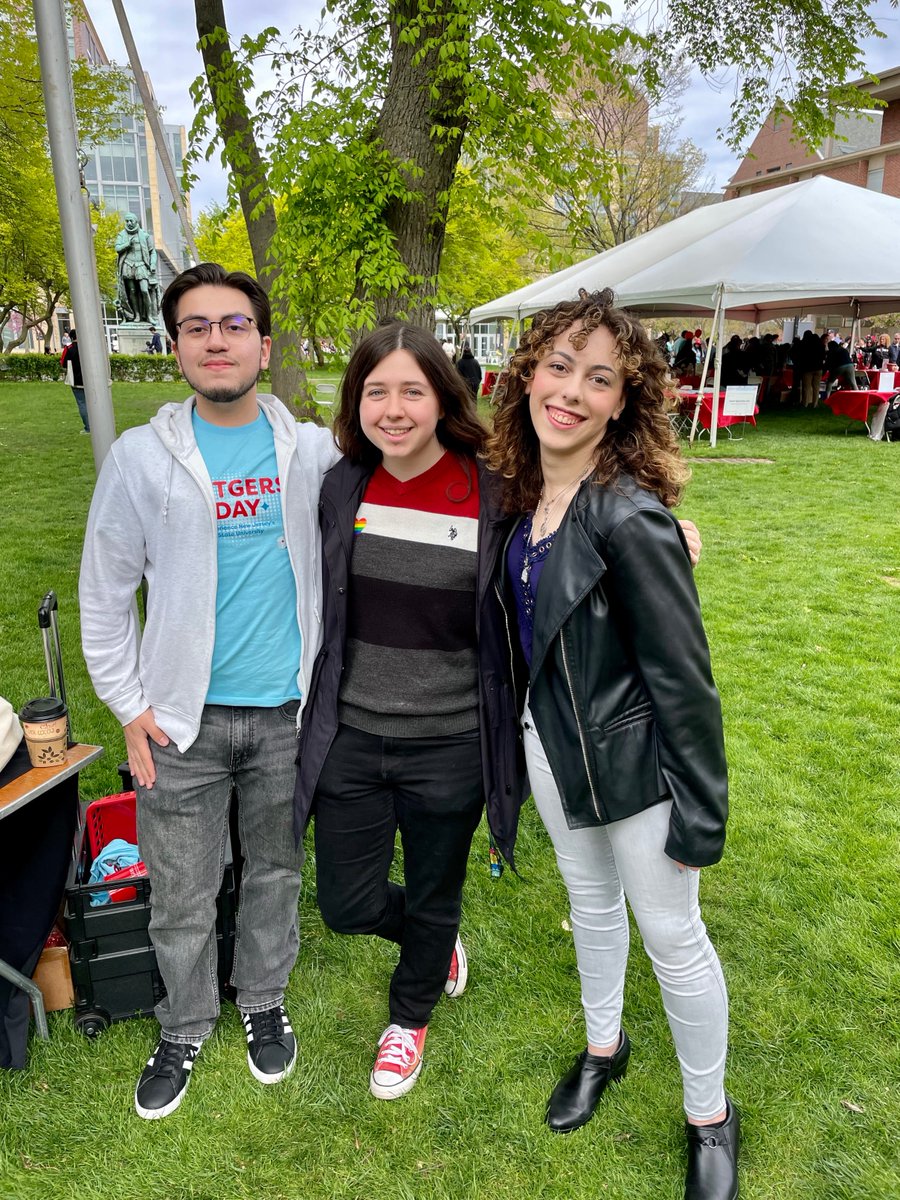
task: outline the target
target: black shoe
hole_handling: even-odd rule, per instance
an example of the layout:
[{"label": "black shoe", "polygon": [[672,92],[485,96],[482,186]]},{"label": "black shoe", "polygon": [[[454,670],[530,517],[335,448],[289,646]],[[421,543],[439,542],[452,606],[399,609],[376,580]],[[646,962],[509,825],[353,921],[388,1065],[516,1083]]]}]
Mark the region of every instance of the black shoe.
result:
[{"label": "black shoe", "polygon": [[135,1092],[135,1107],[138,1115],[145,1119],[160,1119],[175,1111],[182,1101],[187,1089],[194,1060],[199,1052],[201,1043],[175,1043],[163,1038],[156,1047],[139,1079]]},{"label": "black shoe", "polygon": [[283,1006],[278,1005],[260,1012],[242,1013],[248,1046],[248,1065],[253,1076],[264,1085],[278,1082],[287,1076],[295,1064],[297,1053],[296,1041]]},{"label": "black shoe", "polygon": [[610,1083],[619,1080],[625,1075],[631,1047],[627,1034],[622,1029],[620,1046],[612,1056],[596,1056],[585,1050],[579,1055],[572,1067],[556,1086],[549,1100],[545,1120],[553,1131],[562,1133],[572,1131],[584,1125],[591,1118],[604,1091]]},{"label": "black shoe", "polygon": [[740,1141],[740,1118],[732,1101],[726,1096],[726,1117],[722,1125],[698,1126],[687,1124],[688,1154],[685,1200],[737,1200],[739,1193],[737,1164]]}]

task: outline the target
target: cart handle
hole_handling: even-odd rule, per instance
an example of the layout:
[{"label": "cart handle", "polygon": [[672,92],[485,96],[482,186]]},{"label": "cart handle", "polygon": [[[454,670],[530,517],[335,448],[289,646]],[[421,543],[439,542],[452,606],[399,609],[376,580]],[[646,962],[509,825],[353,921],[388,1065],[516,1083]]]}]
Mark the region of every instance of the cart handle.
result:
[{"label": "cart handle", "polygon": [[38,620],[39,628],[48,630],[51,626],[51,612],[58,612],[58,603],[56,593],[51,590],[44,597],[38,609]]}]

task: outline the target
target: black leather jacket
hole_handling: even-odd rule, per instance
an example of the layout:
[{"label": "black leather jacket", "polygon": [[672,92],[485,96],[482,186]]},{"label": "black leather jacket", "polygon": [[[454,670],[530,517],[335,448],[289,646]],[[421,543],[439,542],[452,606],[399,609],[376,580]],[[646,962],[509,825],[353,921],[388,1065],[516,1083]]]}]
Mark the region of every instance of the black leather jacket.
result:
[{"label": "black leather jacket", "polygon": [[716,863],[723,853],[727,812],[727,773],[719,698],[712,678],[708,649],[687,549],[677,521],[658,499],[624,476],[613,488],[583,484],[561,523],[540,580],[535,607],[533,653],[529,684],[529,707],[561,795],[569,828],[594,826],[627,817],[670,797],[674,801],[665,852],[672,859],[695,867]]},{"label": "black leather jacket", "polygon": [[[495,503],[492,477],[478,464],[480,507],[478,532],[476,633],[478,638],[479,720],[484,787],[489,825],[496,846],[511,864],[520,807],[528,791],[512,679],[512,648],[504,609],[494,585],[498,560],[511,523]],[[324,477],[319,504],[323,552],[323,643],[315,662],[300,735],[294,805],[295,834],[300,837],[311,812],[317,782],[338,728],[337,710],[346,643],[348,592],[355,518],[372,468],[341,459]]]}]

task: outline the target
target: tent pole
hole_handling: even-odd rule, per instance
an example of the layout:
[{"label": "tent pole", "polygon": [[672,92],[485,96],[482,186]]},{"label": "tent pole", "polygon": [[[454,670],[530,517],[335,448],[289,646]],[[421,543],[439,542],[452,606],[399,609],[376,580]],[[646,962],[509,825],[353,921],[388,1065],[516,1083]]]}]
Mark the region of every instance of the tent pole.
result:
[{"label": "tent pole", "polygon": [[717,339],[717,349],[712,397],[712,417],[710,433],[710,446],[715,447],[717,443],[717,434],[719,407],[718,403],[721,379],[722,355],[722,346],[724,339],[724,318],[725,308],[723,283],[718,316]]},{"label": "tent pole", "polygon": [[855,348],[860,335],[860,331],[859,300],[852,300],[853,312],[850,341],[850,347],[851,359],[855,366]]},{"label": "tent pole", "polygon": [[[708,375],[710,359],[712,351],[719,312],[722,302],[723,284],[717,286],[717,294],[716,305],[710,329],[710,334],[707,344],[707,349],[705,358],[692,421],[689,444],[693,445],[695,438],[704,389]],[[717,358],[717,363],[721,353],[721,348]]]}]

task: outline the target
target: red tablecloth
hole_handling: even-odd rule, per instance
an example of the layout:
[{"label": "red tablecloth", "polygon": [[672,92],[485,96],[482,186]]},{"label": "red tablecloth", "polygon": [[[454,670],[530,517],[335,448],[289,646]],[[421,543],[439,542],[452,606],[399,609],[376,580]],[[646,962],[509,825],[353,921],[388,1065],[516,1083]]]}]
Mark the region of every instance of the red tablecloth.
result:
[{"label": "red tablecloth", "polygon": [[867,422],[869,408],[880,403],[887,401],[895,393],[870,390],[847,390],[836,390],[831,395],[826,397],[825,402],[832,410],[835,415],[843,415],[855,420]]},{"label": "red tablecloth", "polygon": [[[719,394],[718,428],[743,423],[756,425],[755,416],[733,415],[724,416],[722,412],[725,396],[724,389]],[[711,393],[704,393],[700,409],[699,422],[703,428],[709,430],[712,423],[712,398]],[[692,414],[696,401],[698,392],[678,392],[682,399],[682,410]],[[754,407],[754,413],[759,412],[758,405]]]},{"label": "red tablecloth", "polygon": [[[857,368],[857,374],[865,374],[869,381],[870,388],[874,388],[878,385],[882,371],[887,369],[878,370],[871,368],[865,368],[863,369]],[[896,386],[900,390],[900,374],[895,373]]]},{"label": "red tablecloth", "polygon": [[490,370],[485,370],[480,393],[482,397],[489,397],[492,393],[497,380],[498,372]]}]

